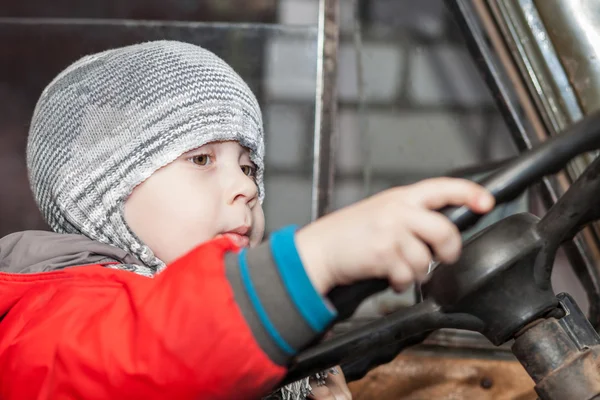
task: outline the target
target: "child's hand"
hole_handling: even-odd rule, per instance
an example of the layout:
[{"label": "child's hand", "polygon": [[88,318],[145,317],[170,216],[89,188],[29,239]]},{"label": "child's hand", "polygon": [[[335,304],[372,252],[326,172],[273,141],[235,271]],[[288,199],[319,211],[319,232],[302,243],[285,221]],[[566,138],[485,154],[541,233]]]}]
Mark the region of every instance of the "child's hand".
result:
[{"label": "child's hand", "polygon": [[315,385],[311,380],[312,395],[308,397],[309,399],[320,400],[352,400],[352,395],[348,387],[343,373],[340,367],[337,365],[335,374],[329,373],[325,381],[325,385],[319,386]]},{"label": "child's hand", "polygon": [[[460,206],[465,205],[475,212],[484,213],[492,209],[495,201],[492,195],[479,185],[467,180],[448,178],[435,178],[411,185],[387,190],[337,212],[328,215],[301,229],[296,236],[297,247],[310,279],[321,294],[325,294],[336,285],[342,285],[369,278],[387,278],[395,290],[402,291],[415,281],[422,281],[427,275],[429,263],[432,258],[445,263],[452,263],[458,259],[462,245],[459,230],[443,215],[434,211],[449,205]],[[433,249],[433,256],[428,248]]]}]

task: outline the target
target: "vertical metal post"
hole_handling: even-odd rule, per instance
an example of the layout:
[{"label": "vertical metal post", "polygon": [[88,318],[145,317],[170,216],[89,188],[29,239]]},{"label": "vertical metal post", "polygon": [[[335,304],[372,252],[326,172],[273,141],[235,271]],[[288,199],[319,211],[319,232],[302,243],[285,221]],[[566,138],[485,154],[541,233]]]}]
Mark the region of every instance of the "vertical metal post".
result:
[{"label": "vertical metal post", "polygon": [[334,153],[336,134],[337,106],[337,62],[339,38],[339,0],[319,0],[318,44],[317,67],[317,81],[313,154],[314,158],[313,164],[312,199],[311,215],[313,220],[322,216],[329,211],[333,190],[335,167],[335,160]]}]

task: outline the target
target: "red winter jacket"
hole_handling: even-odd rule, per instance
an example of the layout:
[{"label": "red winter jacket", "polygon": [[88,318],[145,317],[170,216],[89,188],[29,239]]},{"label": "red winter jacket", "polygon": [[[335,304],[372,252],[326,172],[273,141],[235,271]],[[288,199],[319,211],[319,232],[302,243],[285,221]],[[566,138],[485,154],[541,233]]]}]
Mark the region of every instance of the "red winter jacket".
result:
[{"label": "red winter jacket", "polygon": [[331,322],[336,314],[311,286],[293,244],[293,230],[284,229],[256,249],[239,251],[226,239],[218,239],[198,247],[152,278],[105,266],[131,262],[133,257],[113,247],[94,242],[77,235],[63,235],[41,232],[28,232],[10,235],[0,241],[0,281],[0,396],[1,400],[60,399],[258,399],[273,389],[286,372],[286,365],[295,352],[307,344]]}]

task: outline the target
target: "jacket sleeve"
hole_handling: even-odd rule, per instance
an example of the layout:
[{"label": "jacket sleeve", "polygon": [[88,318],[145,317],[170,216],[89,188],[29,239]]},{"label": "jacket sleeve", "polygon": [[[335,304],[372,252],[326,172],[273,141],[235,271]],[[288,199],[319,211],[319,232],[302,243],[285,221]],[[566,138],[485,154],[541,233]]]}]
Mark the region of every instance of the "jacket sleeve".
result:
[{"label": "jacket sleeve", "polygon": [[199,247],[169,266],[154,278],[147,278],[123,271],[97,266],[76,267],[49,273],[22,275],[0,274],[0,291],[10,304],[0,324],[0,398],[7,400],[44,399],[248,399],[259,398],[270,391],[284,375],[290,358],[327,326],[335,316],[335,310],[312,289],[294,245],[292,229],[283,229],[258,248],[239,252],[227,239],[219,239]]}]

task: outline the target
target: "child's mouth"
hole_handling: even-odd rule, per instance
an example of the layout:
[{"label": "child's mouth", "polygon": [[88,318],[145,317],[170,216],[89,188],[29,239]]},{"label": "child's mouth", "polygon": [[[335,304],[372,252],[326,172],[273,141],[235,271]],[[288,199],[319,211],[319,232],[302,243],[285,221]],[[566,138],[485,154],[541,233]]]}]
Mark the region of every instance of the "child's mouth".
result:
[{"label": "child's mouth", "polygon": [[251,230],[250,226],[242,226],[223,233],[218,236],[228,237],[236,246],[241,247],[248,247],[250,244],[250,234]]},{"label": "child's mouth", "polygon": [[229,238],[231,241],[239,247],[248,247],[250,244],[250,240],[248,236],[237,234],[239,233],[233,233],[229,232],[227,233],[223,233],[221,236]]}]

